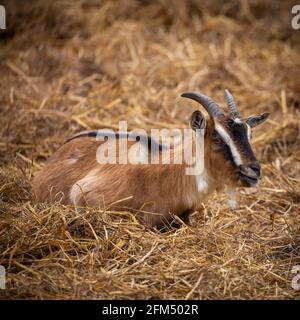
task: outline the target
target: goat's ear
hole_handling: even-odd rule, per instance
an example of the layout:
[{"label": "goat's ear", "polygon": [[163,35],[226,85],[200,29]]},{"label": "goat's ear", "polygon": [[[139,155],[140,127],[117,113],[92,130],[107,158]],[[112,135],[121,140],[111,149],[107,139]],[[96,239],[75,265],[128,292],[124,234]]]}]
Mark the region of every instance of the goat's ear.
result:
[{"label": "goat's ear", "polygon": [[190,124],[191,128],[196,131],[198,129],[205,129],[206,127],[206,120],[202,113],[199,111],[194,111],[192,115],[191,114]]},{"label": "goat's ear", "polygon": [[252,127],[252,128],[257,126],[258,125],[262,123],[269,117],[270,113],[263,113],[263,114],[252,116],[250,116],[250,117],[246,119],[246,123]]}]

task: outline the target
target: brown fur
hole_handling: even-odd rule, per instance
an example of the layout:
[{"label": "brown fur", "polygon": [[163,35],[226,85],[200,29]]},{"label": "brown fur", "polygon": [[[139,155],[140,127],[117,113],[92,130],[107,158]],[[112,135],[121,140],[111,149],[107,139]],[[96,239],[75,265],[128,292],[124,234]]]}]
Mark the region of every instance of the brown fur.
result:
[{"label": "brown fur", "polygon": [[[89,174],[95,177],[94,182],[88,188],[84,188],[76,204],[94,206],[102,208],[109,206],[116,209],[125,208],[132,208],[140,211],[145,223],[152,226],[161,224],[163,215],[167,221],[171,218],[170,214],[179,215],[183,212],[197,210],[197,199],[190,195],[195,195],[196,184],[193,176],[185,176],[185,166],[176,164],[166,165],[120,164],[116,165],[112,164],[101,165],[97,163],[95,154],[100,143],[91,138],[78,138],[62,146],[49,160],[44,168],[34,178],[33,185],[35,194],[39,202],[48,202],[59,201],[64,204],[72,203],[69,196],[72,186]],[[70,164],[75,158],[77,162]],[[127,200],[119,201],[126,198]]]}]

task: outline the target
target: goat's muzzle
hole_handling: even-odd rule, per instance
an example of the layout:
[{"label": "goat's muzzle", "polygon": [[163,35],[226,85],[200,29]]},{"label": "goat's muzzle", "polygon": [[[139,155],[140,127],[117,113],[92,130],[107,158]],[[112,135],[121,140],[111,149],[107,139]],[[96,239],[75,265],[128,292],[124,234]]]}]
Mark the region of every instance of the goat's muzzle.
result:
[{"label": "goat's muzzle", "polygon": [[260,178],[260,172],[261,172],[260,168],[260,164],[256,161],[255,161],[246,166],[247,165],[243,165],[239,166],[238,174],[239,176],[240,181],[242,182],[244,186],[250,187],[255,186],[258,182]]}]

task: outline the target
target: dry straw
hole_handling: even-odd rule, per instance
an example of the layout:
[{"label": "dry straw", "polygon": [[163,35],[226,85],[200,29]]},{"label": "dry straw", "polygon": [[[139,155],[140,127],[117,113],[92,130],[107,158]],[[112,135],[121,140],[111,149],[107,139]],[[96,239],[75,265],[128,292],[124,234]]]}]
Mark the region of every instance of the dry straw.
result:
[{"label": "dry straw", "polygon": [[[0,179],[0,262],[7,270],[7,290],[0,290],[0,297],[12,299],[86,299],[90,298],[113,299],[159,298],[164,299],[299,299],[300,292],[291,287],[293,266],[300,264],[300,146],[299,121],[300,86],[299,31],[292,30],[290,23],[291,2],[287,1],[132,1],[51,1],[35,1],[24,6],[16,0],[8,2],[7,30],[0,33],[0,67],[2,79],[0,83],[1,132],[0,149],[1,158]],[[191,225],[161,233],[139,224],[133,214],[53,205],[36,205],[32,198],[30,182],[32,177],[50,155],[71,135],[82,130],[117,126],[119,120],[129,120],[129,128],[184,127],[196,104],[178,99],[179,93],[188,90],[198,90],[210,95],[222,104],[224,88],[232,90],[243,115],[269,111],[272,115],[267,124],[256,130],[253,137],[254,147],[262,163],[263,177],[259,188],[241,190],[240,208],[232,212],[227,206],[224,196],[215,194],[201,211],[193,214]]]}]

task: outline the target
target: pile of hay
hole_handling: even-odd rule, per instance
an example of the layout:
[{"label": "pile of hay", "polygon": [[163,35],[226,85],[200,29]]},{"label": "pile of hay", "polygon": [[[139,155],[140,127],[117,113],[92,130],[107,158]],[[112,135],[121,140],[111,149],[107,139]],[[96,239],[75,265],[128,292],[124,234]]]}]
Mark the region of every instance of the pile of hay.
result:
[{"label": "pile of hay", "polygon": [[[0,31],[0,70],[2,77],[0,84],[0,158],[0,262],[7,270],[6,290],[0,290],[0,297],[11,299],[86,299],[90,298],[111,299],[288,299],[299,298],[300,292],[292,288],[293,267],[300,264],[300,57],[300,32],[291,28],[291,1],[169,1],[96,1],[92,0],[36,1],[25,5],[11,0],[6,2],[8,29]],[[228,207],[224,195],[216,193],[199,213],[192,214],[192,225],[160,233],[138,223],[132,213],[101,211],[95,209],[66,207],[61,205],[35,205],[31,189],[32,177],[54,151],[71,135],[82,130],[117,126],[119,120],[129,120],[129,129],[140,128],[184,127],[196,104],[178,99],[179,94],[186,90],[200,90],[224,104],[223,92],[226,87],[233,92],[243,115],[269,111],[272,115],[265,125],[255,131],[253,139],[256,152],[262,163],[263,177],[259,188],[241,190],[240,208],[232,212]]]}]

